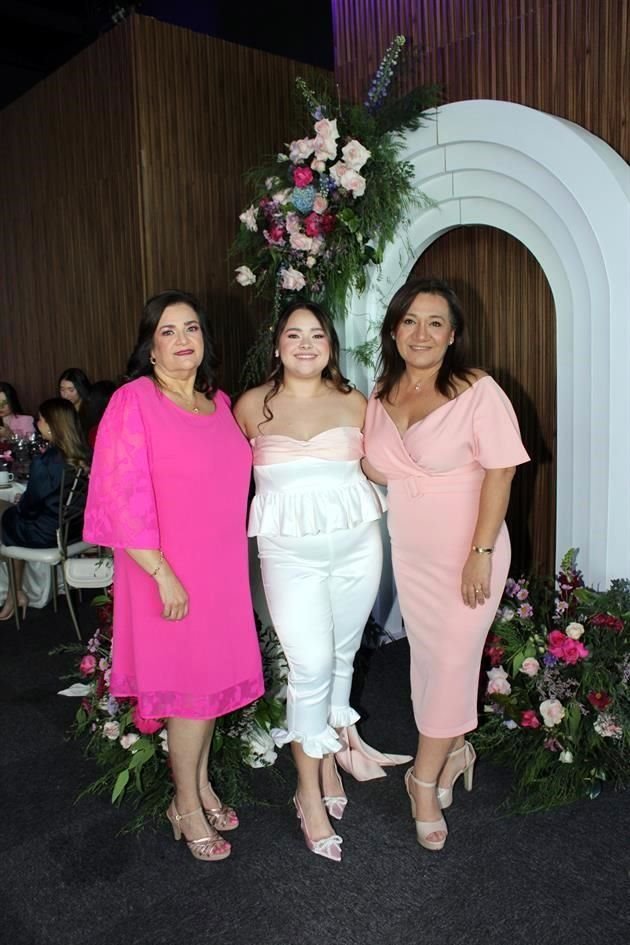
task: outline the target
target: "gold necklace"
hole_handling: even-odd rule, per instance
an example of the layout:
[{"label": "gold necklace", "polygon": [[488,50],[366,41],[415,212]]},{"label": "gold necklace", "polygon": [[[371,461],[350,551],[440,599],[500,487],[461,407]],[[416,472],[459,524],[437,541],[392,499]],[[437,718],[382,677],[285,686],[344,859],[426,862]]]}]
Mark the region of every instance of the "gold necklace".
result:
[{"label": "gold necklace", "polygon": [[201,413],[199,407],[195,406],[195,393],[193,393],[192,402],[187,402],[183,394],[170,388],[166,387],[165,389],[167,390],[182,401],[186,410],[195,414]]},{"label": "gold necklace", "polygon": [[440,370],[438,370],[424,380],[420,381],[413,385],[415,392],[421,392],[426,384],[431,380],[436,377]]}]

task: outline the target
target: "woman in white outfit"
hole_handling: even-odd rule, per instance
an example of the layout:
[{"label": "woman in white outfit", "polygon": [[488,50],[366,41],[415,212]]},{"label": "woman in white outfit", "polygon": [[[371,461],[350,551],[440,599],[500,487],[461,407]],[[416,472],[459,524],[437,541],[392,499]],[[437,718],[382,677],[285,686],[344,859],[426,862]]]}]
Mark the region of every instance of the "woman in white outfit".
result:
[{"label": "woman in white outfit", "polygon": [[[382,563],[382,547],[379,523],[384,506],[379,494],[360,470],[366,400],[341,374],[338,365],[339,342],[330,317],[315,303],[296,301],[283,310],[274,332],[272,369],[268,381],[240,397],[234,414],[253,446],[256,493],[250,513],[249,534],[257,536],[263,582],[269,610],[288,663],[287,728],[273,732],[278,745],[290,742],[299,777],[294,801],[308,848],[319,855],[340,861],[342,839],[333,830],[327,815],[341,819],[347,801],[335,762],[335,752],[345,749],[336,731],[354,725],[359,717],[349,704],[354,658],[378,589]],[[383,763],[398,763],[398,758],[372,753]]]}]

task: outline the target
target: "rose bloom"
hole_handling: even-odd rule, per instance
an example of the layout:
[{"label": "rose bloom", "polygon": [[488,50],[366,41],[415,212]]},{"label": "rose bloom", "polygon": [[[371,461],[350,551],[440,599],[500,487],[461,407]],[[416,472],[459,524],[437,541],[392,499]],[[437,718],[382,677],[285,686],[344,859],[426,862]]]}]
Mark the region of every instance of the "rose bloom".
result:
[{"label": "rose bloom", "polygon": [[320,253],[325,244],[325,240],[323,238],[319,238],[315,237],[312,242],[311,250],[311,254],[315,256]]},{"label": "rose bloom", "polygon": [[247,210],[240,214],[239,219],[246,227],[250,232],[257,232],[256,213],[256,209],[252,204]]},{"label": "rose bloom", "polygon": [[300,218],[298,214],[292,212],[287,214],[285,221],[285,226],[287,233],[291,234],[300,232]]},{"label": "rose bloom", "polygon": [[620,618],[609,614],[602,614],[593,615],[590,621],[594,626],[603,626],[608,628],[614,632],[622,632],[624,628],[624,623]]},{"label": "rose bloom", "polygon": [[600,691],[592,691],[587,695],[587,699],[592,706],[600,711],[604,711],[612,702],[612,698],[607,693]]},{"label": "rose bloom", "polygon": [[313,212],[304,219],[304,228],[308,237],[316,237],[320,235],[321,231],[321,218],[317,213]]},{"label": "rose bloom", "polygon": [[306,281],[302,273],[290,266],[289,268],[282,271],[281,284],[283,289],[290,291],[299,291],[305,286]]},{"label": "rose bloom", "polygon": [[127,733],[120,738],[120,743],[122,747],[126,750],[130,749],[133,744],[138,741],[140,736],[135,733]]},{"label": "rose bloom", "polygon": [[359,197],[364,194],[366,187],[366,179],[355,171],[349,169],[343,176],[343,180],[341,185],[344,189],[352,194],[353,198]]},{"label": "rose bloom", "polygon": [[137,704],[133,712],[132,721],[133,725],[143,734],[153,734],[163,728],[163,721],[158,719],[151,719],[143,717],[140,713]]},{"label": "rose bloom", "polygon": [[316,214],[323,214],[326,210],[328,206],[328,201],[326,197],[320,194],[319,194],[314,198],[313,207],[313,212]]},{"label": "rose bloom", "polygon": [[112,741],[118,739],[120,731],[120,724],[116,721],[111,720],[104,723],[102,731],[102,735]]},{"label": "rose bloom", "polygon": [[579,640],[583,636],[584,632],[584,628],[582,624],[575,622],[571,622],[566,628],[565,632],[568,637],[574,640]]},{"label": "rose bloom", "polygon": [[309,255],[306,260],[306,264],[307,268],[311,269],[315,264],[317,260],[316,261],[316,257]]},{"label": "rose bloom", "polygon": [[309,252],[312,244],[312,238],[302,233],[293,233],[290,237],[290,244],[292,248],[301,251]]},{"label": "rose bloom", "polygon": [[523,662],[519,671],[530,677],[534,676],[538,673],[540,669],[540,665],[537,659],[531,657],[527,657]]},{"label": "rose bloom", "polygon": [[310,165],[312,170],[318,173],[324,173],[326,165],[324,160],[313,160]]},{"label": "rose bloom", "polygon": [[311,184],[314,176],[312,170],[308,167],[296,167],[293,171],[293,177],[296,187],[301,188]]},{"label": "rose bloom", "polygon": [[525,728],[537,729],[541,727],[541,723],[535,711],[531,709],[522,711],[520,721],[521,726]]},{"label": "rose bloom", "polygon": [[337,146],[336,142],[339,136],[337,129],[337,124],[336,120],[330,121],[327,119],[322,119],[315,124],[314,128],[317,133],[315,140],[315,160],[320,161],[332,160],[336,157],[337,151]]},{"label": "rose bloom", "polygon": [[561,631],[555,630],[547,634],[548,648],[550,654],[557,658],[562,658],[564,645],[567,638]]},{"label": "rose bloom", "polygon": [[308,159],[313,153],[315,149],[315,139],[302,138],[292,141],[290,144],[289,158],[294,163]]},{"label": "rose bloom", "polygon": [[84,675],[91,675],[95,671],[97,663],[95,656],[91,654],[87,654],[83,656],[80,662],[79,667],[80,672]]},{"label": "rose bloom", "polygon": [[590,655],[588,651],[581,642],[567,638],[563,646],[561,658],[569,665],[575,665],[579,660],[587,658]]},{"label": "rose bloom", "polygon": [[566,714],[566,710],[559,700],[554,699],[544,701],[539,705],[539,710],[547,727],[552,727],[559,724]]},{"label": "rose bloom", "polygon": [[489,680],[486,691],[488,695],[496,694],[509,695],[511,692],[511,688],[507,674],[503,667],[497,667],[487,671],[488,680]]},{"label": "rose bloom", "polygon": [[342,148],[342,153],[346,166],[355,171],[359,171],[371,156],[371,152],[354,139]]},{"label": "rose bloom", "polygon": [[236,275],[236,280],[241,286],[245,286],[253,284],[256,282],[256,276],[248,266],[241,266],[235,269]]}]

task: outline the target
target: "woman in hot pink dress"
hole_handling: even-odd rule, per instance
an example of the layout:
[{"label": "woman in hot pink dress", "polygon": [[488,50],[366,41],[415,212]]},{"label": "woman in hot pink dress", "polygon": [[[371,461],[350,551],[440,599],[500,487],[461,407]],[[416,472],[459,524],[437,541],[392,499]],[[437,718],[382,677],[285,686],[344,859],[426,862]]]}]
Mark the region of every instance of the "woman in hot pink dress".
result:
[{"label": "woman in hot pink dress", "polygon": [[417,757],[406,778],[419,843],[431,850],[443,848],[448,830],[439,809],[450,806],[454,781],[463,772],[467,789],[471,787],[475,754],[463,736],[477,726],[476,697],[482,648],[504,588],[510,561],[510,543],[504,520],[515,466],[528,461],[510,401],[489,375],[467,366],[462,351],[464,324],[462,308],[453,290],[440,280],[413,280],[404,285],[391,300],[381,331],[380,375],[367,409],[365,438],[368,475],[387,484],[394,573],[410,647],[412,697],[419,738]]},{"label": "woman in hot pink dress", "polygon": [[169,753],[177,793],[167,813],[177,840],[183,834],[194,857],[205,860],[224,859],[231,847],[217,832],[239,826],[235,812],[221,804],[208,781],[208,760],[215,719],[255,700],[264,691],[259,650],[250,597],[245,523],[252,454],[231,414],[228,397],[216,388],[216,362],[206,314],[191,295],[175,291],[162,293],[146,302],[136,347],[127,366],[131,380],[115,393],[98,428],[83,534],[87,540],[114,548],[115,570],[113,663],[110,687],[113,695],[137,698],[140,716],[167,720]]}]

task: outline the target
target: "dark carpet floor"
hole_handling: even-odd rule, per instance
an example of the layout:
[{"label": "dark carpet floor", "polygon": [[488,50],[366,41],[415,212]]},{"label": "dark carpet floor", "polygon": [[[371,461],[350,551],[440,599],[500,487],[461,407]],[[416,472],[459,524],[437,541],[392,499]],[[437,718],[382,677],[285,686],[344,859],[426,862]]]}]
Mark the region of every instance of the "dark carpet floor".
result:
[{"label": "dark carpet floor", "polygon": [[[0,625],[2,752],[0,758],[2,811],[0,939],[12,945],[360,945],[508,945],[532,942],[538,945],[626,945],[630,940],[630,796],[606,792],[599,798],[550,813],[518,818],[500,816],[496,810],[509,785],[509,774],[480,761],[471,795],[458,788],[453,808],[448,812],[449,838],[444,852],[429,853],[418,846],[402,782],[403,769],[393,769],[386,779],[361,784],[345,779],[350,802],[343,821],[344,859],[339,865],[307,853],[289,801],[293,779],[286,748],[279,766],[286,779],[284,783],[263,770],[253,773],[255,790],[274,804],[240,808],[241,828],[233,835],[233,856],[222,863],[199,863],[165,830],[117,836],[129,813],[111,808],[106,796],[74,802],[80,788],[95,777],[95,767],[83,758],[80,745],[64,738],[77,702],[56,695],[68,658],[47,655],[55,643],[71,642],[73,632],[62,602],[60,614],[31,610],[19,635],[11,622]],[[363,737],[384,750],[413,753],[415,738],[408,693],[406,642],[390,644],[374,653],[360,698],[366,716]],[[88,630],[95,618],[84,608],[83,623]]]}]

